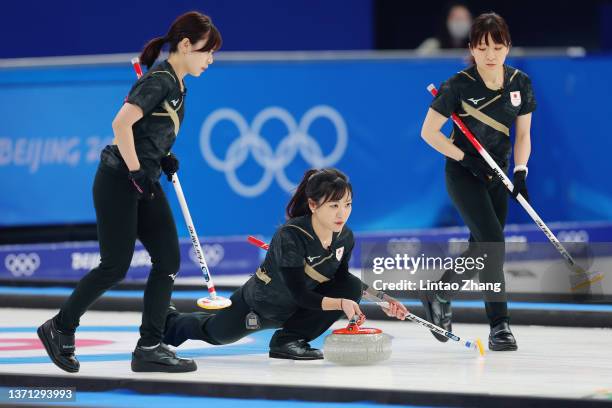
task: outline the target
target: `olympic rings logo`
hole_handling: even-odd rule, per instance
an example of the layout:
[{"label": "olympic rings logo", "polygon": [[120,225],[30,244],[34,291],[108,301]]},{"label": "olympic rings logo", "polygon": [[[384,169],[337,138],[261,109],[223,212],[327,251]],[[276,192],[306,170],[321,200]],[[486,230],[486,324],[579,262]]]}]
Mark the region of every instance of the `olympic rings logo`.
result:
[{"label": "olympic rings logo", "polygon": [[[204,258],[206,262],[209,267],[213,267],[219,264],[223,260],[224,256],[224,248],[219,244],[215,244],[211,245],[203,245],[201,246]],[[197,256],[193,247],[189,251],[189,256],[192,261],[197,265],[199,265],[199,260]]]},{"label": "olympic rings logo", "polygon": [[38,254],[34,253],[24,254],[26,253],[21,253],[17,254],[11,254],[7,255],[4,262],[6,267],[13,275],[17,277],[22,276],[31,276],[37,270],[40,265],[40,258]]},{"label": "olympic rings logo", "polygon": [[[325,105],[317,105],[308,110],[298,123],[288,111],[280,107],[267,107],[257,114],[250,125],[240,113],[233,109],[223,108],[214,111],[203,122],[200,133],[200,144],[202,155],[211,167],[220,172],[224,172],[229,185],[236,193],[246,197],[255,197],[266,191],[275,178],[284,191],[291,192],[297,184],[289,180],[284,170],[296,157],[298,153],[310,167],[319,168],[332,166],[342,158],[348,144],[348,133],[346,124],[341,115],[332,107]],[[229,145],[224,158],[216,157],[211,146],[211,136],[214,128],[222,121],[228,121],[234,124],[241,135]],[[336,131],[336,143],[334,149],[325,157],[318,142],[310,135],[309,130],[313,122],[318,119],[328,119]],[[249,153],[264,170],[262,178],[252,185],[246,185],[239,179],[236,172],[247,160]],[[275,119],[281,121],[288,131],[275,150],[260,133],[265,123]]]},{"label": "olympic rings logo", "polygon": [[589,233],[585,230],[569,230],[567,231],[560,231],[557,235],[560,242],[579,243],[585,243],[589,242]]}]

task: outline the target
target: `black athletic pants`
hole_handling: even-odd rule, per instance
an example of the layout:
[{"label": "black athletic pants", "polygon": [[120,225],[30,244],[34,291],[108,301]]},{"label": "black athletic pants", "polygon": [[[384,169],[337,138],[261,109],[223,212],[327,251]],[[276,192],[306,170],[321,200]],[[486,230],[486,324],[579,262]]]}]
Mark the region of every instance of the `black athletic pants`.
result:
[{"label": "black athletic pants", "polygon": [[[245,321],[246,315],[253,310],[245,301],[242,286],[231,297],[232,305],[228,308],[224,309],[213,315],[205,312],[183,313],[168,321],[164,342],[174,346],[178,346],[188,339],[202,340],[213,345],[218,345],[232,343],[258,330],[247,329]],[[329,311],[305,309],[300,308],[283,323],[266,318],[261,311],[254,310],[259,316],[261,328],[259,330],[275,328],[279,329],[274,334],[270,341],[270,347],[279,346],[295,340],[302,339],[309,341],[315,339],[325,332],[331,325],[343,315],[343,311]],[[344,277],[320,284],[314,291],[328,297],[352,299],[357,302],[361,300],[362,286],[360,279],[348,274]]]},{"label": "black athletic pants", "polygon": [[[496,178],[486,185],[457,162],[447,160],[446,167],[446,186],[450,197],[465,223],[470,231],[469,246],[463,257],[478,257],[486,254],[485,268],[480,271],[473,269],[472,273],[467,272],[459,274],[452,270],[447,270],[441,278],[441,282],[457,282],[461,284],[463,280],[470,279],[478,272],[480,283],[501,283],[501,292],[483,291],[487,316],[491,327],[504,320],[509,321],[507,306],[503,268],[505,255],[504,230],[507,215],[509,195],[505,186]],[[450,299],[458,292],[444,291],[439,293],[444,299]]]},{"label": "black athletic pants", "polygon": [[54,320],[59,329],[66,332],[74,332],[78,326],[80,318],[95,301],[107,290],[123,280],[130,266],[137,238],[141,241],[151,257],[152,265],[144,293],[144,308],[140,330],[140,339],[138,344],[144,346],[153,346],[161,341],[175,276],[179,269],[180,257],[177,233],[171,210],[161,187],[155,191],[155,198],[149,201],[138,200],[136,192],[125,174],[101,165],[96,174],[93,189],[93,193],[101,258],[100,264],[83,277]]}]

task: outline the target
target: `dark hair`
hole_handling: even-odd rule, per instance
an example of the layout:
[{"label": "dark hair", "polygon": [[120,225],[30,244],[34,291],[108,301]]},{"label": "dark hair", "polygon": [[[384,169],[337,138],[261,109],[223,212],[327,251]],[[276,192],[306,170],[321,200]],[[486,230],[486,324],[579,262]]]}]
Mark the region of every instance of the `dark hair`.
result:
[{"label": "dark hair", "polygon": [[192,45],[203,39],[207,39],[206,43],[203,48],[197,51],[204,52],[218,50],[222,44],[222,38],[218,29],[214,26],[210,17],[195,11],[191,11],[179,16],[173,23],[165,36],[152,39],[145,46],[139,58],[141,63],[150,68],[158,57],[164,44],[169,43],[169,52],[176,52],[179,42],[186,38],[188,38]]},{"label": "dark hair", "polygon": [[288,219],[310,214],[308,199],[311,199],[319,204],[323,204],[329,201],[339,201],[348,192],[352,197],[352,186],[349,181],[347,176],[339,170],[331,168],[325,169],[313,169],[306,171],[301,181],[286,208],[286,215]]},{"label": "dark hair", "polygon": [[489,45],[489,33],[496,44],[502,44],[508,47],[511,47],[511,40],[509,28],[505,20],[499,15],[493,12],[480,14],[473,22],[469,36],[469,44],[470,48],[475,48],[484,40],[486,45]]}]

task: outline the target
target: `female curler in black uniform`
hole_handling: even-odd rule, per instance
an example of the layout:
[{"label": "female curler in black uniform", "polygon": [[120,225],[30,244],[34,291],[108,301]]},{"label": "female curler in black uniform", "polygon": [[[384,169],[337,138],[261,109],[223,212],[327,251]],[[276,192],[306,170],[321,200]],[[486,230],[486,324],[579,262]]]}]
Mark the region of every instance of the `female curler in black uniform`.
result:
[{"label": "female curler in black uniform", "polygon": [[[118,283],[124,278],[129,268],[137,237],[149,252],[153,264],[144,293],[144,308],[138,344],[132,356],[132,371],[188,372],[197,368],[193,360],[179,358],[162,341],[165,318],[170,301],[174,280],[180,265],[179,247],[176,227],[168,202],[158,181],[162,170],[169,177],[178,170],[178,160],[169,152],[176,138],[183,119],[186,90],[182,79],[187,75],[200,76],[213,62],[213,52],[220,48],[222,42],[220,34],[208,17],[197,12],[189,12],[176,19],[165,36],[153,39],[146,45],[139,59],[150,70],[135,83],[113,122],[114,142],[103,149],[93,188],[101,262],[80,281],[57,315],[39,327],[38,333],[52,361],[59,367],[68,372],[77,372],[81,366],[75,356],[75,333],[82,315],[104,292]],[[169,57],[151,69],[164,44],[169,46]]]},{"label": "female curler in black uniform", "polygon": [[[450,197],[470,231],[469,246],[463,257],[486,257],[485,268],[479,272],[480,283],[499,284],[499,291],[487,290],[484,294],[487,316],[490,324],[489,349],[496,351],[517,349],[516,341],[510,329],[505,290],[503,267],[505,253],[503,232],[506,220],[508,204],[507,190],[500,180],[493,177],[493,171],[455,124],[449,140],[440,130],[452,113],[457,113],[501,168],[507,172],[512,148],[509,129],[515,124],[514,161],[514,197],[519,193],[528,199],[526,184],[527,164],[530,154],[530,130],[532,113],[536,106],[530,79],[526,74],[504,63],[511,44],[509,29],[503,18],[493,12],[476,17],[471,28],[469,48],[475,63],[443,83],[427,114],[423,125],[422,136],[433,148],[446,156],[446,185]],[[451,290],[424,294],[422,299],[428,319],[433,323],[450,331],[452,315],[450,301],[456,293]],[[466,273],[460,274],[448,269],[440,280],[445,283],[459,283],[473,276]],[[448,339],[435,335],[441,342]]]},{"label": "female curler in black uniform", "polygon": [[[164,339],[165,343],[178,346],[188,339],[202,340],[213,345],[232,343],[258,330],[274,328],[278,329],[271,338],[269,356],[273,358],[304,360],[323,359],[322,351],[311,347],[308,342],[318,337],[344,314],[350,319],[356,314],[362,315],[358,303],[361,298],[364,287],[361,280],[351,274],[348,265],[354,245],[353,233],[346,225],[352,209],[352,187],[344,173],[334,169],[308,170],[287,207],[287,222],[278,229],[274,235],[265,259],[254,275],[231,296],[232,305],[214,315],[204,312],[180,313],[173,307],[168,314]],[[387,295],[384,299],[390,303],[390,309],[383,309],[388,315],[404,320],[407,310],[403,305]]]}]

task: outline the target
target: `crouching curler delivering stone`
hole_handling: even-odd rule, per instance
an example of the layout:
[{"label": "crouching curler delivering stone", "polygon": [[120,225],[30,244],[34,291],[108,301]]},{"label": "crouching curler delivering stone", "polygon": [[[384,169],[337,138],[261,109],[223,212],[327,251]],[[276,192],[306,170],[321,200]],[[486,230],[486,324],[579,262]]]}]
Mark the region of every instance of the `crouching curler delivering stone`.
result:
[{"label": "crouching curler delivering stone", "polygon": [[[360,280],[349,272],[348,264],[354,245],[353,232],[345,225],[351,213],[352,197],[352,187],[344,173],[334,169],[308,170],[287,207],[287,222],[276,230],[265,259],[252,277],[231,296],[231,306],[220,311],[215,315],[203,312],[195,313],[180,313],[171,309],[167,319],[164,341],[176,347],[188,339],[198,339],[213,344],[225,344],[234,342],[256,331],[264,329],[278,329],[270,341],[269,357],[274,358],[300,360],[323,359],[322,351],[311,347],[309,343],[327,331],[336,320],[345,315],[350,319],[355,317],[360,324],[364,318],[358,303],[361,298],[364,286]],[[393,306],[388,310],[403,319],[408,310],[400,303],[391,299]]]}]

